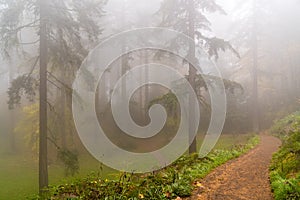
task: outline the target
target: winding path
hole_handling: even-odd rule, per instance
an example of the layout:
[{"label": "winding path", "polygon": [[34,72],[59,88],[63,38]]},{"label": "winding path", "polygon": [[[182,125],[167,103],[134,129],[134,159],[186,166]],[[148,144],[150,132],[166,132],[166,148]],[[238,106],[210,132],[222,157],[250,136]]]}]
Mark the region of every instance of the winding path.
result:
[{"label": "winding path", "polygon": [[278,148],[281,144],[280,140],[274,137],[265,135],[261,135],[261,141],[259,145],[248,153],[236,159],[232,160],[217,168],[202,180],[198,187],[190,198],[186,199],[193,200],[273,200],[269,182],[268,170],[272,155]]}]

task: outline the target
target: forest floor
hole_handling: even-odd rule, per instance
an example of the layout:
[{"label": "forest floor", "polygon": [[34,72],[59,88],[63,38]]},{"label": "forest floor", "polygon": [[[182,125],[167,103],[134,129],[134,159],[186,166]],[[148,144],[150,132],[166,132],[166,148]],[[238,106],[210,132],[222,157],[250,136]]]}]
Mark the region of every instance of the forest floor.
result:
[{"label": "forest floor", "polygon": [[266,135],[261,135],[261,141],[259,145],[248,153],[236,159],[232,160],[217,168],[203,179],[201,180],[198,188],[194,191],[192,196],[185,200],[269,200],[273,199],[270,186],[269,177],[269,166],[273,153],[277,150],[281,143],[280,140],[274,137]]}]

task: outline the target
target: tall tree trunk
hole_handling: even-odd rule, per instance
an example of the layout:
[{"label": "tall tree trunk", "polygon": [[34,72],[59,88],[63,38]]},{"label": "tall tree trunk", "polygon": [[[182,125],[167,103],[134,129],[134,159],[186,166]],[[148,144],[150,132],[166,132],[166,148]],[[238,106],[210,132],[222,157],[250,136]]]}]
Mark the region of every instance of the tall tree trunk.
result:
[{"label": "tall tree trunk", "polygon": [[[66,128],[67,120],[68,120],[66,116],[66,95],[67,89],[63,84],[60,89],[59,91],[58,89],[59,94],[58,95],[58,100],[59,104],[58,106],[59,110],[58,112],[60,116],[59,117],[60,123],[58,124],[60,133],[61,144],[61,148],[63,149],[67,149],[66,138],[67,132]],[[60,74],[58,76],[60,81],[61,80],[66,83],[67,76],[66,76],[68,72],[67,73],[65,69],[61,69],[58,73]],[[61,38],[63,38],[63,32],[62,30],[58,30],[58,33]],[[69,84],[67,82],[67,85],[71,85]]]},{"label": "tall tree trunk", "polygon": [[[127,55],[122,55],[121,60],[121,77],[126,74],[127,70]],[[124,101],[126,99],[127,91],[126,92],[127,88],[127,81],[124,77],[122,80],[121,93],[122,91],[122,101]],[[126,48],[125,47],[125,41],[124,44],[122,46],[122,52],[124,53]]]},{"label": "tall tree trunk", "polygon": [[[15,135],[14,131],[15,121],[15,114],[14,109],[11,109],[9,112],[9,126],[10,124],[9,131],[10,148],[10,150],[13,154],[14,153],[16,152]],[[14,67],[12,65],[11,61],[9,61],[9,83],[10,85],[13,80],[14,72]]]},{"label": "tall tree trunk", "polygon": [[[196,60],[195,55],[195,44],[194,40],[195,30],[195,13],[194,0],[190,0],[189,3],[189,17],[188,21],[189,27],[189,31],[188,36],[194,41],[189,44],[189,56],[190,60],[194,61]],[[189,99],[189,117],[188,115],[189,121],[189,142],[190,140],[191,144],[189,147],[189,153],[195,153],[197,149],[196,148],[196,137],[192,137],[193,133],[195,130],[194,124],[195,124],[193,120],[195,119],[195,110],[193,107],[195,104],[195,98],[194,100],[190,94]],[[195,82],[196,70],[193,66],[192,63],[189,63],[189,73],[188,80],[190,84],[194,90],[195,92]]]},{"label": "tall tree trunk", "polygon": [[39,105],[39,135],[40,133],[39,140],[39,190],[41,195],[44,189],[48,187],[48,178],[47,155],[47,40],[46,19],[47,21],[46,12],[47,8],[46,1],[48,0],[40,0],[40,81],[39,92],[40,96]]},{"label": "tall tree trunk", "polygon": [[258,103],[258,76],[257,72],[258,66],[258,48],[257,29],[257,23],[256,4],[256,0],[253,0],[253,36],[252,41],[253,47],[252,52],[253,50],[253,65],[252,74],[253,78],[252,89],[252,124],[253,132],[258,133],[259,131],[259,122]]},{"label": "tall tree trunk", "polygon": [[[121,60],[121,76],[123,76],[127,71],[127,55],[122,55]],[[127,83],[126,79],[123,79],[122,82],[122,86],[121,90],[122,94],[122,101],[124,101],[126,99],[127,87],[126,85]],[[126,15],[125,11],[126,5],[126,1],[124,0],[123,3],[123,7],[122,11],[123,11],[122,15],[123,15],[121,23],[122,23],[122,28],[126,29],[125,28],[126,24]],[[124,54],[126,50],[126,46],[127,44],[126,40],[123,40],[122,47],[122,54]]]},{"label": "tall tree trunk", "polygon": [[[62,89],[60,91],[60,103],[61,101],[60,108],[60,114],[61,120],[60,122],[61,146],[63,149],[67,149],[67,144],[66,139],[67,133],[66,128],[67,130],[66,123],[66,119],[67,121],[66,114],[66,92],[64,88],[64,86],[62,86]],[[62,75],[60,80],[64,80]]]},{"label": "tall tree trunk", "polygon": [[[138,122],[143,123],[145,122],[145,107],[143,95],[143,90],[144,89],[140,88],[139,93],[139,111],[140,109],[139,115],[140,121]],[[144,77],[143,76],[143,71],[140,71],[139,77],[140,75],[140,81],[142,82]],[[141,57],[145,56],[144,55],[142,52]],[[141,64],[143,64],[142,61]]]},{"label": "tall tree trunk", "polygon": [[[146,84],[144,90],[144,113],[143,118],[144,116],[144,122],[145,120],[146,124],[149,119],[148,118],[148,111],[147,111],[149,100],[149,84]],[[148,52],[149,51],[145,50],[144,59],[145,59],[144,61],[146,65],[145,70],[145,82],[148,83],[149,81],[149,67],[148,62],[149,64],[148,56]]]},{"label": "tall tree trunk", "polygon": [[[286,74],[287,70],[285,67],[282,67],[285,65],[283,59],[280,55],[280,54],[275,55],[278,56],[279,60],[280,68],[280,86],[279,91],[281,91],[277,93],[279,93],[279,97],[280,103],[281,104],[287,103],[288,95],[289,97],[287,82],[288,84],[288,75]],[[280,104],[279,106],[281,106]]]}]

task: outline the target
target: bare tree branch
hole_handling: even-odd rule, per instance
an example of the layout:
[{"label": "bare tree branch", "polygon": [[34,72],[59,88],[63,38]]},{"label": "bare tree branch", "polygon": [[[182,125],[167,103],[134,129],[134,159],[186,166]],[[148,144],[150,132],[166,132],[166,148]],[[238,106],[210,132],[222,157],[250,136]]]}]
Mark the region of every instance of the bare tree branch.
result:
[{"label": "bare tree branch", "polygon": [[18,27],[13,30],[10,30],[6,33],[16,33],[20,31],[25,28],[36,27],[40,25],[36,25],[36,21],[37,22],[40,20],[36,20],[32,22]]},{"label": "bare tree branch", "polygon": [[40,41],[38,38],[38,40],[31,42],[21,42],[18,44],[23,45],[30,45],[38,43]]},{"label": "bare tree branch", "polygon": [[56,81],[62,85],[63,86],[65,87],[63,88],[70,90],[68,91],[72,91],[72,88],[62,81],[57,78],[56,76],[51,73],[52,72],[47,71],[50,76],[56,80],[54,81]]},{"label": "bare tree branch", "polygon": [[47,80],[47,81],[59,89],[63,89],[57,85],[57,84],[52,81],[48,79]]}]

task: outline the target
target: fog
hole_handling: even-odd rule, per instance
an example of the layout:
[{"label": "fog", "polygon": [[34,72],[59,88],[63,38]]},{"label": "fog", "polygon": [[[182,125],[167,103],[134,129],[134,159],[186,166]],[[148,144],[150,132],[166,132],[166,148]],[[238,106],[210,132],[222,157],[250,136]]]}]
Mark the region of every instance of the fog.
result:
[{"label": "fog", "polygon": [[[22,179],[16,189],[0,190],[0,199],[5,199],[12,192],[22,191],[21,196],[38,193],[38,187],[61,183],[62,179],[74,176],[81,178],[93,171],[97,171],[102,165],[96,155],[91,152],[98,145],[88,148],[79,130],[81,125],[73,118],[84,116],[84,111],[76,113],[76,106],[85,108],[91,91],[94,92],[94,105],[87,107],[96,111],[87,115],[86,122],[92,121],[89,117],[96,117],[99,124],[113,144],[129,152],[140,153],[155,151],[172,142],[182,124],[188,122],[186,140],[191,143],[189,150],[199,150],[204,140],[211,148],[204,145],[207,151],[211,150],[219,137],[218,130],[209,128],[215,112],[219,112],[217,122],[221,129],[220,135],[238,135],[267,132],[275,120],[300,109],[300,0],[213,0],[209,1],[159,0],[84,0],[80,1],[62,0],[43,0],[40,6],[37,1],[20,1],[2,0],[0,4],[0,49],[1,53],[0,68],[0,177],[9,174],[10,165]],[[130,115],[124,118],[126,127],[146,127],[145,132],[141,131],[141,138],[133,136],[120,127],[120,123],[114,117],[113,109],[116,105],[120,114],[126,101]],[[166,122],[157,132],[156,136],[143,139],[143,135],[153,127],[161,126],[158,121]],[[168,67],[177,73],[160,73],[153,70],[153,63]],[[190,83],[197,100],[192,103],[184,86],[183,82]],[[60,158],[62,152],[76,157],[71,164]],[[116,172],[113,166],[105,166],[102,172],[104,177],[109,177],[109,173]],[[157,32],[152,28],[158,28],[176,31],[176,37],[166,30],[166,34]],[[186,111],[180,103],[180,96],[174,95],[176,91],[182,95],[182,102],[190,103]],[[148,83],[142,85],[128,96],[133,85],[144,81]],[[134,30],[149,29],[158,35],[144,34]],[[163,106],[165,111],[148,110],[157,104]],[[194,128],[197,140],[194,147],[190,135]],[[97,132],[93,127],[85,124],[87,134]],[[48,96],[40,96],[39,87],[43,87]],[[208,131],[215,139],[203,139]],[[82,76],[82,86],[75,81],[78,76]],[[14,182],[18,177],[6,177],[5,180]],[[150,80],[164,80],[166,84],[162,85]],[[116,88],[118,81],[127,74],[127,80],[119,81],[120,87]],[[144,70],[133,72],[138,66],[145,66]],[[43,118],[39,114],[39,109],[47,112]],[[96,143],[97,139],[90,137],[87,142]],[[39,147],[44,136],[46,147]],[[50,171],[41,175],[38,168]],[[112,106],[112,95],[118,98]],[[41,153],[45,152],[43,165],[41,161]],[[5,183],[0,181],[0,187],[6,188]],[[101,66],[110,59],[108,67]],[[193,43],[189,42],[183,37],[190,37]],[[110,50],[105,52],[100,51],[102,47]],[[185,114],[190,121],[181,119]],[[128,35],[122,35],[122,31],[129,31]],[[221,101],[223,92],[227,100]],[[22,199],[19,195],[11,199]],[[112,59],[116,52],[121,54]],[[92,68],[83,68],[90,64]],[[139,126],[130,126],[131,122]],[[101,72],[103,77],[96,77]],[[153,115],[160,119],[155,121]],[[27,178],[21,175],[30,174]],[[43,129],[40,124],[46,124]],[[115,155],[112,150],[109,155]],[[222,110],[223,102],[226,107]]]}]

